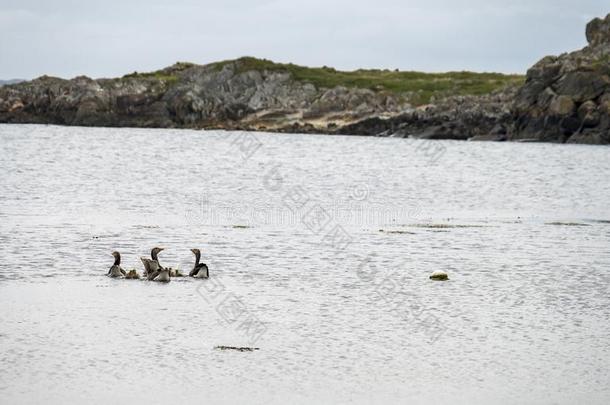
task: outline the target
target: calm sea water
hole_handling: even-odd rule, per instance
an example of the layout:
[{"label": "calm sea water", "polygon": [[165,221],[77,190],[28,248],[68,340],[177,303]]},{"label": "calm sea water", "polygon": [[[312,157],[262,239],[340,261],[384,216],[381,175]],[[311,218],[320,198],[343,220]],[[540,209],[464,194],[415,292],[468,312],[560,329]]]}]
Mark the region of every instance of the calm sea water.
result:
[{"label": "calm sea water", "polygon": [[[197,131],[4,125],[0,127],[0,390],[0,403],[185,403],[250,403],[575,404],[606,404],[610,402],[610,149],[604,147],[542,144],[476,143],[352,137]],[[123,267],[143,270],[138,257],[147,256],[152,246],[164,246],[160,263],[189,271],[194,259],[189,248],[200,248],[212,274],[210,280],[174,279],[168,284],[105,278],[115,249],[123,254]],[[449,272],[449,282],[434,282],[427,278],[435,269]],[[216,349],[221,345],[259,348],[251,353]]]}]

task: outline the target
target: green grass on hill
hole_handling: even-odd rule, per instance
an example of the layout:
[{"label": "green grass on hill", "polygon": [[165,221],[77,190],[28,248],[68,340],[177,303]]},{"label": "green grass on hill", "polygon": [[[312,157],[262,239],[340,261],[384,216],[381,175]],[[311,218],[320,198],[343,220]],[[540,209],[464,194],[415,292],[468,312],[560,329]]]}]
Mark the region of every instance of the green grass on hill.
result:
[{"label": "green grass on hill", "polygon": [[[369,89],[379,92],[387,92],[403,96],[412,103],[418,105],[429,103],[432,97],[443,97],[453,95],[484,95],[512,84],[522,84],[525,76],[519,75],[508,75],[497,73],[452,72],[442,73],[428,73],[409,71],[397,71],[370,69],[362,69],[354,71],[340,71],[326,66],[313,68],[289,64],[275,63],[269,60],[250,57],[244,57],[239,59],[219,62],[210,65],[216,69],[220,69],[229,64],[235,63],[238,73],[256,70],[260,71],[289,72],[294,80],[310,83],[320,88],[332,88],[338,86]],[[135,72],[125,75],[122,79],[137,78],[150,78],[162,81],[168,86],[174,85],[179,80],[178,73],[197,65],[184,62],[179,62],[167,68],[151,72]]]},{"label": "green grass on hill", "polygon": [[176,73],[187,69],[196,65],[188,62],[178,62],[173,65],[169,67],[160,70],[149,72],[135,72],[127,74],[122,77],[123,79],[136,78],[151,78],[167,82],[170,86],[178,81],[178,77]]},{"label": "green grass on hill", "polygon": [[178,80],[177,76],[173,74],[168,74],[162,71],[146,72],[136,72],[138,71],[125,75],[121,78],[125,79],[134,78],[151,78],[166,81],[172,83]]},{"label": "green grass on hill", "polygon": [[219,69],[230,63],[237,63],[238,72],[244,72],[254,70],[264,70],[290,73],[295,80],[311,83],[318,87],[330,88],[338,86],[365,88],[377,91],[385,91],[406,96],[414,104],[427,104],[433,96],[464,95],[480,95],[487,94],[511,84],[521,84],[525,81],[523,75],[508,75],[497,73],[454,72],[440,73],[427,73],[408,71],[372,70],[340,71],[328,67],[312,68],[289,64],[274,63],[268,60],[249,57],[244,57],[234,61],[224,61],[213,64]]}]

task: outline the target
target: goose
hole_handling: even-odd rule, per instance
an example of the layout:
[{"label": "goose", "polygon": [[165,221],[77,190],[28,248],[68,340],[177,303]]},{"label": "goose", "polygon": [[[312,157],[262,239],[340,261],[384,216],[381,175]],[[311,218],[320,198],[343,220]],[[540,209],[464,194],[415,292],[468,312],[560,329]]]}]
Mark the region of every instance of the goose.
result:
[{"label": "goose", "polygon": [[170,280],[170,270],[166,268],[161,268],[161,269],[153,273],[148,276],[148,280],[152,281],[163,282],[169,282]]},{"label": "goose", "polygon": [[145,268],[144,272],[144,276],[146,277],[162,268],[159,263],[158,258],[158,254],[165,249],[164,248],[156,247],[151,250],[151,259],[143,257],[140,258]]},{"label": "goose", "polygon": [[120,267],[121,257],[119,252],[115,251],[111,254],[113,255],[115,259],[114,263],[110,268],[107,274],[109,277],[116,278],[121,278],[125,276],[126,274],[125,270],[124,270]]},{"label": "goose", "polygon": [[201,278],[209,278],[209,271],[207,265],[204,263],[200,263],[201,254],[199,249],[191,249],[191,251],[195,256],[195,263],[194,267],[189,274],[190,277]]},{"label": "goose", "polygon": [[155,247],[151,251],[151,260],[145,258],[141,258],[141,259],[146,269],[147,280],[154,281],[169,282],[170,280],[170,269],[161,266],[158,259],[158,255],[164,248]]}]

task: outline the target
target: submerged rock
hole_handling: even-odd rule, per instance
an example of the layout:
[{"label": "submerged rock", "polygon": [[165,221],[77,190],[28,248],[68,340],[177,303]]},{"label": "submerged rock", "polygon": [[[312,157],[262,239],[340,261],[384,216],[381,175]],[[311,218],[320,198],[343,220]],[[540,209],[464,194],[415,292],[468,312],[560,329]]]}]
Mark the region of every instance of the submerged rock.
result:
[{"label": "submerged rock", "polygon": [[443,281],[448,280],[448,275],[446,272],[442,271],[434,271],[430,276],[429,278],[433,280]]}]

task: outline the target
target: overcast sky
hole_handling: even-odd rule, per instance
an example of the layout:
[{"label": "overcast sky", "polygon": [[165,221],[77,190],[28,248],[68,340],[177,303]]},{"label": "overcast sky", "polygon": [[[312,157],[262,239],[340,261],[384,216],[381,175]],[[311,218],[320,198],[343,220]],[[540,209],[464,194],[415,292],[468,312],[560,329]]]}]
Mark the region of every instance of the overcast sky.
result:
[{"label": "overcast sky", "polygon": [[369,68],[398,68],[402,70],[442,71],[457,70],[523,72],[544,55],[578,49],[586,44],[584,32],[586,22],[595,16],[603,16],[610,12],[610,2],[606,0],[428,0],[185,0],[150,0],[140,1],[118,0],[93,1],[81,0],[0,0],[0,78],[31,78],[46,74],[70,78],[82,74],[94,77],[112,77],[134,71],[156,70],[178,61],[205,63],[247,55],[312,66],[327,65],[342,69]]}]

